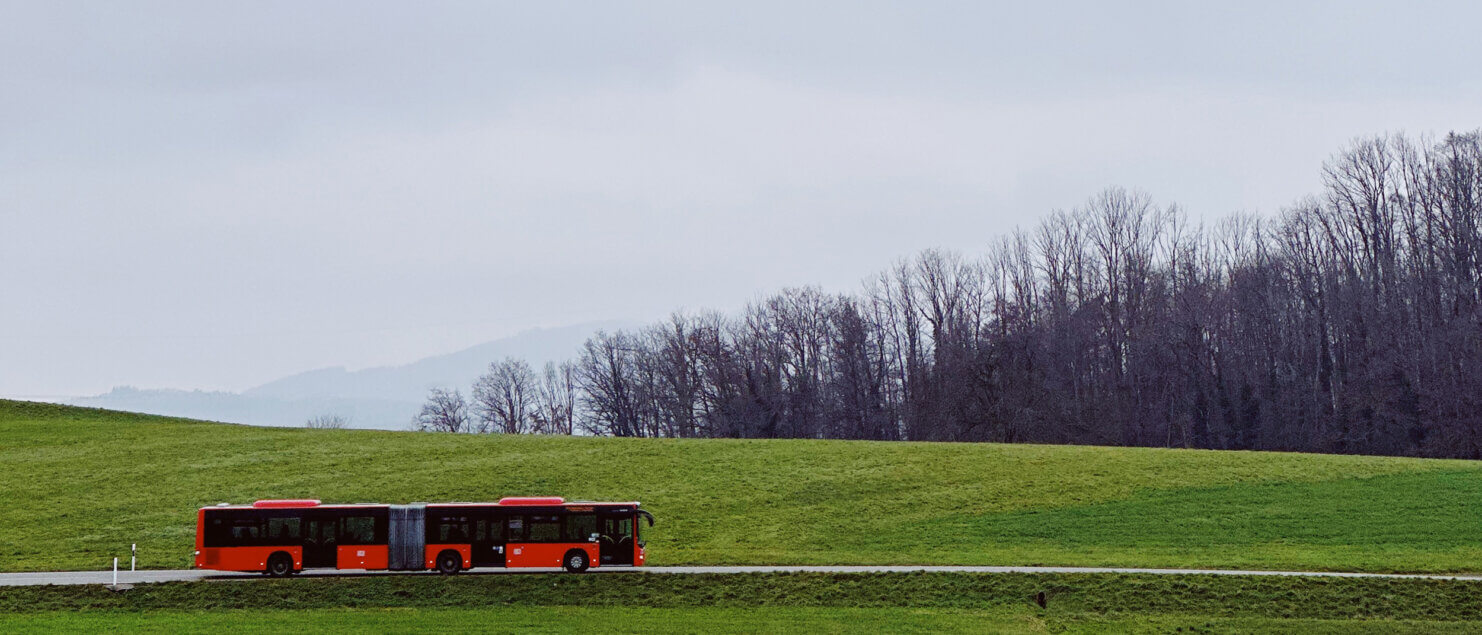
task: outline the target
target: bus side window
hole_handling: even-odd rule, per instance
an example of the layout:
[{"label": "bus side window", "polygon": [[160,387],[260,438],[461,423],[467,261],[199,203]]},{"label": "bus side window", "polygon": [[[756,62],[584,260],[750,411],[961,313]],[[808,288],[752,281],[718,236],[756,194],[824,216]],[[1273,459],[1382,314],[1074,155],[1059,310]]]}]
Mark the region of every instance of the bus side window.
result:
[{"label": "bus side window", "polygon": [[565,539],[574,542],[585,542],[589,540],[591,535],[597,532],[597,521],[595,513],[571,513],[566,516],[565,531]]},{"label": "bus side window", "polygon": [[470,542],[470,522],[468,516],[443,516],[439,525],[438,541],[445,544]]},{"label": "bus side window", "polygon": [[519,515],[513,515],[508,517],[506,524],[507,530],[506,539],[511,542],[523,541],[525,537],[524,526],[524,517]]},{"label": "bus side window", "polygon": [[376,544],[375,518],[371,516],[343,516],[341,520],[341,527],[340,544]]},{"label": "bus side window", "polygon": [[253,545],[257,543],[261,537],[261,524],[259,520],[254,518],[244,518],[235,520],[231,528],[231,539],[235,544],[242,545]]},{"label": "bus side window", "polygon": [[531,516],[528,530],[529,540],[533,542],[552,542],[561,540],[561,525],[559,516],[547,515]]},{"label": "bus side window", "polygon": [[275,517],[267,519],[267,538],[276,543],[284,543],[288,541],[301,541],[301,526],[300,519],[295,517]]},{"label": "bus side window", "polygon": [[216,547],[223,546],[229,539],[229,532],[226,522],[221,518],[215,517],[210,519],[206,529],[205,538],[205,546],[210,547]]}]

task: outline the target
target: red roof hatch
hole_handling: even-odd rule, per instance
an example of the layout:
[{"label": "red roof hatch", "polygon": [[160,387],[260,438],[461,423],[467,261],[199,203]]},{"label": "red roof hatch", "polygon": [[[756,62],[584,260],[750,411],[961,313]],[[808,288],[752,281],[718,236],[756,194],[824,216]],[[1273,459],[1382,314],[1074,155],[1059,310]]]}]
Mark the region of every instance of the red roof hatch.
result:
[{"label": "red roof hatch", "polygon": [[320,505],[321,500],[315,499],[267,499],[255,501],[252,506],[255,508],[293,508],[314,507]]},{"label": "red roof hatch", "polygon": [[498,502],[499,505],[560,505],[565,503],[564,498],[560,497],[503,497]]}]

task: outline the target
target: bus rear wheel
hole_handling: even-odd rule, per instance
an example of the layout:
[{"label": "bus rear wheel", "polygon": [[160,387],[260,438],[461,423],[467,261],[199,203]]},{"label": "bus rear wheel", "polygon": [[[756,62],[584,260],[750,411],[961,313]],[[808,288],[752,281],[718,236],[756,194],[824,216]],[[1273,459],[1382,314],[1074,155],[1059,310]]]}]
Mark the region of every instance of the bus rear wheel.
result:
[{"label": "bus rear wheel", "polygon": [[293,562],[292,558],[289,554],[282,552],[276,552],[270,556],[266,564],[266,572],[269,576],[276,577],[284,577],[293,573]]},{"label": "bus rear wheel", "polygon": [[462,567],[462,557],[456,551],[448,550],[440,553],[437,559],[437,569],[441,574],[450,575],[458,573]]},{"label": "bus rear wheel", "polygon": [[563,566],[567,572],[578,573],[583,572],[589,568],[589,556],[585,551],[577,550],[572,550],[567,552],[563,560]]}]

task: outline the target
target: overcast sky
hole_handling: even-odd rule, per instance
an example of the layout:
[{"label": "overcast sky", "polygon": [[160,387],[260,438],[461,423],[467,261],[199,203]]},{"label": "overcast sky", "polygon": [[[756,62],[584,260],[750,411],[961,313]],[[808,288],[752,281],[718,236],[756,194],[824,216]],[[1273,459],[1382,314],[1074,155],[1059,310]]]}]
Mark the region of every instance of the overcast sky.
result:
[{"label": "overcast sky", "polygon": [[238,390],[305,368],[402,363],[532,328],[610,319],[650,320],[678,308],[735,309],[761,293],[804,283],[844,292],[897,258],[934,246],[979,254],[990,240],[1053,209],[1074,207],[1108,184],[1140,188],[1203,219],[1243,210],[1268,214],[1318,188],[1322,161],[1356,135],[1441,132],[1482,127],[1482,6],[1477,3],[1245,2],[1089,3],[673,3],[59,2],[0,3],[0,395],[60,396],[103,392],[116,385]]}]

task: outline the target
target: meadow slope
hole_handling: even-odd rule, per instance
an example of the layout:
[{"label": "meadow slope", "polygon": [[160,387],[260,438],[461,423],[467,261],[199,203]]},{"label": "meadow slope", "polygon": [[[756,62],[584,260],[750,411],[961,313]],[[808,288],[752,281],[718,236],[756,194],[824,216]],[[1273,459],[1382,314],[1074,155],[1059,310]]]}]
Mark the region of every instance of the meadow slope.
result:
[{"label": "meadow slope", "polygon": [[787,440],[677,440],[455,435],[405,432],[255,428],[23,402],[0,401],[0,571],[98,569],[137,542],[145,568],[189,567],[197,506],[272,497],[311,497],[333,502],[490,500],[509,495],[559,495],[574,499],[638,499],[659,518],[647,537],[653,564],[965,564],[1259,568],[1469,573],[1481,570],[1482,464],[1458,461],[1268,453],[1019,445]]}]

